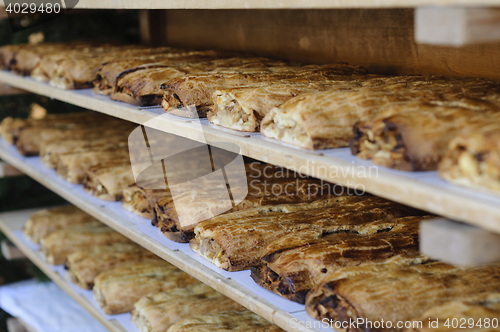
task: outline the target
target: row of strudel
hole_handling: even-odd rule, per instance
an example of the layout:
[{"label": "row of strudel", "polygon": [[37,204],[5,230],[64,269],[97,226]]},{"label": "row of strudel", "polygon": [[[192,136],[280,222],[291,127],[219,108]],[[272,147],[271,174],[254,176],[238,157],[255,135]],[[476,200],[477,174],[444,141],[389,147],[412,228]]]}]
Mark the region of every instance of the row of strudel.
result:
[{"label": "row of strudel", "polygon": [[[330,280],[313,289],[306,297],[306,311],[315,319],[326,319],[330,322],[347,326],[346,331],[401,331],[406,327],[408,331],[433,331],[442,329],[448,318],[450,331],[456,324],[451,319],[456,318],[467,322],[471,318],[475,320],[471,330],[476,330],[479,318],[481,324],[492,318],[498,318],[498,293],[500,289],[500,265],[493,265],[465,268],[453,266],[439,262],[425,262],[406,261],[408,262],[366,263],[355,268],[346,268],[331,276]],[[485,331],[498,331],[498,325],[486,326]],[[439,318],[439,324],[430,326],[429,318]],[[413,321],[420,321],[420,324],[407,324]],[[356,324],[344,324],[354,320]]]}]

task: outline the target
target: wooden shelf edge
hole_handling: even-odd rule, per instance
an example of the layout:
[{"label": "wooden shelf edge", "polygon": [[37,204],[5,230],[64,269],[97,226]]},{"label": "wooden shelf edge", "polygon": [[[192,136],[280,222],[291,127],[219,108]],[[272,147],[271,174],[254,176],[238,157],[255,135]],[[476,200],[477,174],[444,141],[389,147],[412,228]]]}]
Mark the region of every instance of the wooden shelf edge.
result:
[{"label": "wooden shelf edge", "polygon": [[178,135],[187,138],[223,147],[220,143],[233,143],[239,146],[243,155],[259,160],[298,171],[323,180],[353,188],[357,187],[373,194],[411,206],[451,219],[460,221],[495,232],[500,233],[500,196],[479,192],[449,184],[439,178],[437,172],[407,172],[388,169],[374,164],[370,161],[362,160],[351,155],[348,149],[337,149],[317,151],[309,151],[281,144],[276,141],[264,138],[259,134],[254,134],[248,137],[231,131],[218,128],[208,123],[207,119],[201,120],[201,125],[188,119],[182,119],[167,116],[161,109],[142,109],[123,103],[113,101],[106,97],[97,95],[88,90],[61,90],[39,82],[4,71],[0,71],[0,82],[4,82],[16,87],[22,87],[28,91],[133,122]]},{"label": "wooden shelf edge", "polygon": [[30,209],[4,213],[0,214],[0,229],[15,246],[31,261],[37,266],[52,280],[94,317],[110,331],[115,332],[123,332],[127,331],[116,321],[112,320],[107,320],[89,301],[79,294],[75,292],[64,277],[52,270],[48,264],[35,252],[29,248],[19,239],[14,232],[21,229],[22,225],[19,221],[30,216],[29,215],[39,209]]}]

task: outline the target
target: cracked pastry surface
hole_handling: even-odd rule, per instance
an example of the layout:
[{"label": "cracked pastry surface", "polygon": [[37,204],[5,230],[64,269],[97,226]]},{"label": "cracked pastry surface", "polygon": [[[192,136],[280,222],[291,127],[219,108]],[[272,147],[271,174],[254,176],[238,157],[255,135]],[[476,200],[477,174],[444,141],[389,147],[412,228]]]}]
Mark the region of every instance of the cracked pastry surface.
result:
[{"label": "cracked pastry surface", "polygon": [[55,231],[72,225],[87,224],[100,224],[98,220],[72,205],[67,205],[69,206],[55,207],[56,208],[43,209],[32,214],[28,220],[23,226],[23,234],[35,243],[40,243],[40,240],[49,234]]},{"label": "cracked pastry surface", "polygon": [[95,300],[104,312],[109,315],[130,312],[134,309],[134,304],[144,296],[157,292],[167,292],[172,289],[179,287],[187,286],[198,282],[197,280],[160,258],[156,258],[127,264],[102,272],[95,278],[93,291]]},{"label": "cracked pastry surface", "polygon": [[252,268],[252,278],[261,286],[295,302],[304,303],[306,294],[314,287],[327,280],[341,268],[359,265],[366,261],[383,261],[393,256],[402,255],[409,257],[419,256],[418,237],[419,222],[434,217],[428,216],[426,217],[414,217],[390,218],[372,221],[364,228],[333,233],[324,233],[315,229],[296,232],[284,236],[269,244],[262,255],[259,266]]},{"label": "cracked pastry surface", "polygon": [[258,315],[246,309],[241,310],[223,312],[216,314],[199,316],[185,319],[170,327],[166,332],[209,332],[213,331],[228,332],[232,331],[237,332],[279,332],[283,331],[282,329],[264,319]]},{"label": "cracked pastry surface", "polygon": [[[425,312],[420,318],[412,320],[412,327],[404,330],[406,332],[415,332],[434,331],[438,332],[449,331],[460,331],[465,327],[469,331],[500,331],[499,326],[493,322],[500,317],[500,293],[492,293],[490,294],[482,294],[477,296],[473,296],[463,301],[452,301],[439,306],[433,307]],[[430,327],[428,321],[437,322],[436,326]],[[484,321],[489,318],[489,327],[485,327]],[[445,326],[447,322],[450,326]]]},{"label": "cracked pastry surface", "polygon": [[150,294],[142,298],[134,305],[134,309],[132,313],[132,320],[137,327],[143,332],[161,332],[165,331],[171,326],[184,319],[199,315],[215,314],[220,312],[243,309],[243,307],[237,303],[209,287],[201,283],[197,283],[186,287],[175,288],[166,292],[162,292]]},{"label": "cracked pastry surface", "polygon": [[151,259],[156,259],[156,255],[134,243],[113,243],[113,244],[102,246],[97,246],[80,250],[68,255],[65,265],[69,278],[80,287],[86,289],[92,289],[94,284],[94,280],[97,275],[102,272],[126,264]]},{"label": "cracked pastry surface", "polygon": [[493,97],[498,95],[499,85],[492,81],[479,79],[448,79],[438,76],[423,77],[419,76],[399,76],[397,77],[382,77],[364,80],[360,87],[351,91],[328,91],[301,95],[290,100],[279,107],[274,108],[266,115],[261,124],[261,131],[263,135],[309,149],[323,149],[349,146],[349,142],[354,136],[351,128],[359,121],[367,121],[377,116],[383,115],[388,116],[393,115],[388,109],[410,101],[430,102],[472,100],[471,103],[486,96]]},{"label": "cracked pastry surface", "polygon": [[56,265],[64,264],[68,255],[74,252],[94,246],[103,245],[107,245],[115,243],[132,243],[132,241],[110,228],[100,223],[88,223],[88,224],[68,226],[63,229],[56,230],[45,237],[41,240],[41,251],[49,264]]},{"label": "cracked pastry surface", "polygon": [[318,200],[311,203],[289,204],[259,207],[225,214],[200,223],[195,228],[195,238],[190,241],[190,246],[194,251],[220,268],[230,271],[237,271],[247,269],[258,264],[267,246],[274,241],[286,235],[306,230],[315,230],[326,233],[349,231],[355,231],[369,227],[373,220],[415,215],[421,215],[420,211],[389,201],[377,197],[363,196],[344,196],[328,199]]},{"label": "cracked pastry surface", "polygon": [[466,301],[470,298],[483,294],[497,292],[500,288],[500,265],[496,264],[485,266],[465,268],[456,267],[440,262],[425,263],[400,268],[380,269],[384,265],[378,264],[378,271],[334,279],[312,290],[306,298],[306,310],[311,317],[318,319],[326,318],[341,321],[355,320],[361,318],[366,320],[377,321],[383,320],[392,322],[392,328],[381,329],[364,325],[347,329],[347,331],[402,331],[401,327],[397,328],[396,321],[407,321],[422,315],[431,308],[445,304],[451,301]]}]

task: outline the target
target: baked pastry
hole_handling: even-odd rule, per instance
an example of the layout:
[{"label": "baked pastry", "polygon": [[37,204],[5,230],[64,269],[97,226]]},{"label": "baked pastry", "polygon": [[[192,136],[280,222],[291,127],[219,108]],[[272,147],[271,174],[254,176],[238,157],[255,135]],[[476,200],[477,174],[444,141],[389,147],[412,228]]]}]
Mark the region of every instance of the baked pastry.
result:
[{"label": "baked pastry", "polygon": [[418,319],[412,321],[412,327],[404,330],[407,332],[430,332],[459,331],[465,328],[469,331],[500,331],[498,324],[498,317],[500,317],[500,293],[493,293],[491,294],[483,294],[469,298],[463,301],[455,301],[446,303],[440,306],[433,307],[428,310]]},{"label": "baked pastry", "polygon": [[85,289],[92,289],[94,284],[95,277],[100,273],[125,264],[151,259],[158,257],[151,252],[141,247],[134,243],[114,243],[109,245],[90,247],[74,252],[67,256],[65,267],[68,270],[67,275],[72,282]]},{"label": "baked pastry", "polygon": [[460,101],[465,99],[472,104],[476,98],[497,97],[500,85],[492,81],[476,79],[461,79],[447,80],[441,77],[402,76],[370,79],[363,81],[360,88],[354,88],[350,91],[328,91],[301,95],[290,100],[278,107],[272,109],[261,122],[261,133],[268,137],[273,138],[308,149],[323,149],[349,146],[349,140],[354,137],[352,127],[357,122],[367,121],[379,116],[391,116],[395,110],[405,110],[405,107],[397,107],[402,103],[414,101],[427,102]]},{"label": "baked pastry", "polygon": [[494,121],[466,132],[460,134],[451,141],[444,156],[439,165],[439,173],[442,178],[449,182],[463,186],[493,191],[497,193],[500,192],[500,121]]},{"label": "baked pastry", "polygon": [[72,183],[82,183],[85,175],[90,169],[92,167],[101,164],[113,162],[117,163],[118,162],[124,163],[129,162],[129,152],[128,148],[108,149],[94,150],[84,152],[68,153],[61,155],[56,171],[59,176]]},{"label": "baked pastry", "polygon": [[68,226],[84,224],[101,224],[98,220],[72,205],[65,206],[45,209],[42,209],[32,214],[23,227],[23,234],[33,242],[38,243],[47,235],[57,230],[65,228]]},{"label": "baked pastry", "polygon": [[104,312],[109,315],[130,312],[134,309],[134,304],[144,296],[152,293],[168,291],[172,289],[198,283],[198,281],[165,261],[159,258],[130,263],[102,272],[95,278],[93,291],[95,300]]},{"label": "baked pastry", "polygon": [[[222,213],[239,211],[257,207],[282,204],[294,204],[314,201],[318,199],[331,197],[335,195],[332,187],[319,180],[308,178],[304,179],[296,178],[276,178],[269,181],[249,178],[247,187],[232,186],[229,191],[231,196],[228,196],[228,190],[224,183],[208,183],[205,187],[210,189],[202,190],[196,189],[187,191],[175,197],[166,196],[157,201],[155,206],[156,220],[161,230],[168,238],[177,242],[187,242],[194,237],[193,230],[200,221],[207,220],[213,216]],[[245,197],[232,206],[228,197]],[[179,217],[182,214],[182,223]]]},{"label": "baked pastry", "polygon": [[112,162],[104,164],[99,164],[90,168],[84,176],[83,179],[83,187],[86,191],[99,198],[110,201],[118,201],[122,199],[123,189],[135,181],[130,162]]},{"label": "baked pastry", "polygon": [[256,87],[285,82],[288,80],[296,80],[299,82],[305,80],[325,80],[332,76],[338,77],[341,73],[365,72],[365,70],[359,67],[347,67],[344,65],[328,65],[323,66],[289,67],[285,66],[275,67],[266,66],[250,68],[228,68],[229,72],[223,73],[220,69],[216,70],[211,75],[210,73],[188,76],[171,81],[162,85],[164,91],[162,105],[163,109],[167,111],[171,108],[181,108],[187,106],[196,106],[199,117],[206,117],[208,111],[213,111],[214,93],[218,90],[232,89],[242,87]]},{"label": "baked pastry", "polygon": [[253,266],[257,266],[268,245],[286,235],[305,230],[315,230],[325,233],[342,232],[356,232],[366,227],[374,227],[369,224],[379,219],[416,215],[421,215],[420,211],[377,197],[365,196],[345,196],[315,201],[311,203],[289,204],[259,207],[225,214],[200,223],[194,228],[195,238],[191,240],[190,245],[194,251],[220,268],[230,271],[237,271],[247,269]]},{"label": "baked pastry", "polygon": [[203,284],[199,283],[181,288],[175,288],[167,292],[153,293],[140,299],[134,306],[132,313],[132,320],[137,327],[142,331],[147,332],[161,332],[165,331],[174,324],[184,319],[199,315],[215,314],[220,312],[245,309],[242,306],[218,292]]},{"label": "baked pastry", "polygon": [[[366,78],[364,68],[349,65],[340,63],[326,66],[306,66],[302,71],[309,68],[316,68],[316,73],[311,73],[310,77],[300,77],[271,83],[260,87],[220,89],[213,93],[213,110],[207,114],[209,121],[215,124],[235,130],[252,132],[260,130],[260,122],[271,109],[280,105],[292,98],[301,94],[329,90],[348,90],[359,85],[357,80]],[[318,77],[314,74],[321,74],[325,77]],[[300,71],[297,75],[304,75]]]},{"label": "baked pastry", "polygon": [[[111,99],[122,101],[141,106],[154,105],[159,105],[162,100],[162,92],[160,87],[165,83],[183,77],[189,73],[203,73],[215,69],[219,72],[221,68],[230,65],[242,65],[249,70],[255,71],[257,69],[248,69],[247,67],[258,66],[264,66],[256,60],[263,60],[259,58],[218,59],[217,60],[195,63],[192,58],[187,59],[175,62],[170,60],[149,68],[125,71],[116,78],[116,82],[111,93]],[[243,68],[232,68],[225,68],[225,72],[231,72],[243,70]]]},{"label": "baked pastry", "polygon": [[41,240],[41,250],[46,259],[49,264],[56,265],[64,264],[67,257],[74,252],[94,246],[103,245],[107,245],[115,243],[131,243],[132,241],[110,228],[102,224],[86,224],[69,226],[62,229],[52,232]]},{"label": "baked pastry", "polygon": [[70,126],[74,123],[82,121],[90,121],[89,117],[100,116],[105,116],[95,112],[76,112],[78,113],[60,114],[49,114],[40,119],[36,119],[32,118],[24,119],[8,117],[2,120],[1,124],[2,138],[11,144],[16,144],[20,134],[24,129],[34,127],[49,127],[47,128]]},{"label": "baked pastry", "polygon": [[261,286],[295,302],[304,303],[306,294],[314,287],[326,281],[339,269],[345,267],[356,266],[366,261],[384,261],[395,255],[417,256],[419,254],[418,239],[419,221],[431,218],[431,217],[414,217],[392,218],[377,220],[365,225],[365,227],[348,233],[324,233],[315,229],[296,232],[284,236],[269,244],[265,250],[259,266],[252,268],[252,278]]},{"label": "baked pastry", "polygon": [[93,134],[95,135],[89,135],[85,138],[80,138],[42,142],[40,145],[40,157],[42,162],[50,168],[56,168],[59,162],[60,155],[67,153],[86,152],[94,149],[123,148],[127,146],[127,138],[129,134],[128,132],[123,132],[120,128],[116,131],[112,130],[108,131],[104,131],[101,135]]},{"label": "baked pastry", "polygon": [[184,76],[186,72],[173,67],[164,67],[162,68],[150,68],[134,71],[117,78],[116,84],[110,95],[111,99],[119,101],[123,101],[135,105],[140,106],[159,105],[161,102],[162,94],[160,86],[163,82]]},{"label": "baked pastry", "polygon": [[100,94],[109,95],[116,87],[116,82],[117,78],[137,70],[153,68],[170,67],[180,68],[185,64],[190,64],[217,58],[223,58],[231,55],[230,53],[210,50],[202,51],[178,50],[174,53],[172,50],[168,53],[158,54],[128,59],[122,59],[111,61],[103,65],[97,72],[93,82],[94,86],[93,90]]},{"label": "baked pastry", "polygon": [[248,310],[244,309],[242,310],[230,311],[209,315],[198,316],[185,319],[170,327],[166,332],[209,332],[214,331],[227,332],[231,331],[238,332],[280,332],[284,330],[269,322],[258,315]]},{"label": "baked pastry", "polygon": [[388,111],[394,115],[377,117],[371,120],[359,123],[354,126],[355,137],[351,143],[352,153],[363,159],[372,159],[374,163],[384,166],[407,171],[425,171],[436,170],[440,161],[443,157],[451,140],[458,135],[478,127],[495,122],[500,123],[500,104],[496,105],[489,103],[474,102],[471,107],[465,102],[442,102],[437,105],[425,103],[404,103],[391,107]]},{"label": "baked pastry", "polygon": [[[112,133],[117,133],[131,130],[132,125],[121,120],[116,120],[104,115],[94,117],[80,118],[81,122],[76,122],[60,124],[53,124],[46,126],[36,126],[23,129],[18,136],[16,144],[18,151],[24,155],[31,156],[40,154],[40,148],[43,144],[66,138],[71,138],[75,139],[84,138],[92,139],[104,134],[107,132]],[[113,129],[109,129],[110,125]]]},{"label": "baked pastry", "polygon": [[62,89],[76,89],[91,88],[96,73],[103,64],[116,59],[124,59],[144,55],[150,52],[155,53],[157,49],[150,49],[137,45],[129,46],[113,46],[109,47],[103,52],[84,54],[79,54],[61,59],[56,61],[52,76],[49,77],[49,84]]},{"label": "baked pastry", "polygon": [[[402,331],[403,326],[397,325],[398,321],[406,321],[422,315],[428,310],[451,301],[466,301],[471,297],[500,291],[500,264],[467,268],[461,268],[438,262],[433,263],[421,264],[396,269],[380,270],[376,273],[366,273],[329,281],[310,292],[306,299],[306,309],[309,315],[316,319],[325,319],[342,322],[351,320],[361,322],[348,331]],[[386,321],[383,328],[369,325],[368,321],[375,322]]]}]

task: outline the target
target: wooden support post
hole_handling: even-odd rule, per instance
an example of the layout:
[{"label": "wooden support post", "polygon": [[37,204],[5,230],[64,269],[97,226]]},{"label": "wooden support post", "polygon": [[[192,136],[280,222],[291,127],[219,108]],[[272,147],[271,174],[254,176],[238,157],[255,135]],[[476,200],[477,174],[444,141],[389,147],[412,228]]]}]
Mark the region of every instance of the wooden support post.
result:
[{"label": "wooden support post", "polygon": [[443,261],[449,263],[462,266],[472,266],[484,264],[500,262],[500,234],[490,232],[486,230],[454,221],[443,219],[421,222],[420,231],[420,251],[424,254]]},{"label": "wooden support post", "polygon": [[500,9],[492,8],[472,8],[450,7],[422,7],[415,10],[415,39],[417,43],[450,46],[462,46],[472,44],[487,42],[496,42],[500,41]]},{"label": "wooden support post", "polygon": [[0,244],[1,251],[3,256],[8,260],[13,260],[24,259],[26,258],[24,254],[9,240],[3,240]]},{"label": "wooden support post", "polygon": [[2,161],[0,161],[0,178],[11,177],[20,176],[25,174],[23,173],[14,167],[7,163]]}]

